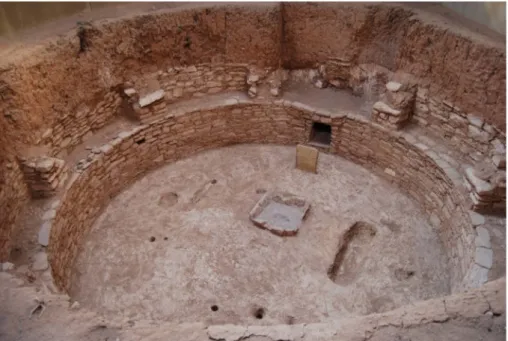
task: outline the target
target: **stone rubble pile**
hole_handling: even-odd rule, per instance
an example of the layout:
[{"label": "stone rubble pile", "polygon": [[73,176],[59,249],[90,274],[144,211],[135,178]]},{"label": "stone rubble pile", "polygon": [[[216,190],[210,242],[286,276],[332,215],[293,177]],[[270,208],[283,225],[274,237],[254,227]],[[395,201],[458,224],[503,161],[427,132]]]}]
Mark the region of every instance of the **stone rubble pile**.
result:
[{"label": "stone rubble pile", "polygon": [[22,169],[25,180],[34,198],[44,198],[53,196],[56,192],[65,182],[68,176],[68,169],[65,164],[64,160],[47,156],[38,156],[25,159],[21,159]]}]

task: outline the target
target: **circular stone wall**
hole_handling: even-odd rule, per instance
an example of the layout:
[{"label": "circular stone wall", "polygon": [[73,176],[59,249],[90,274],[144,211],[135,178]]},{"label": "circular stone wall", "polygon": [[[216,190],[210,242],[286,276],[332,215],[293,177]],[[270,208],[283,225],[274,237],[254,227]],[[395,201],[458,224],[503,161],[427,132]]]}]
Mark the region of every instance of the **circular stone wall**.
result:
[{"label": "circular stone wall", "polygon": [[[70,278],[79,247],[98,214],[110,198],[146,171],[164,163],[187,157],[200,151],[240,143],[262,143],[293,144],[306,141],[313,121],[320,121],[332,125],[331,151],[387,176],[396,184],[408,191],[430,215],[436,216],[434,223],[439,229],[439,234],[448,255],[452,289],[463,287],[464,276],[472,264],[474,235],[468,216],[461,205],[462,196],[454,187],[453,182],[432,158],[434,152],[425,153],[410,143],[414,137],[400,133],[394,133],[359,116],[349,115],[334,115],[316,110],[312,112],[297,103],[286,102],[258,104],[248,104],[249,100],[233,101],[227,100],[228,104],[177,115],[171,114],[164,118],[122,134],[110,143],[102,147],[81,173],[76,174],[56,211],[56,217],[52,224],[50,250],[52,268],[56,283],[66,289],[70,288]],[[445,162],[437,157],[439,163]]]},{"label": "circular stone wall", "polygon": [[[376,282],[362,289],[362,271],[352,271],[356,276],[336,276],[358,265],[345,249],[316,233],[313,247],[289,238],[313,257],[293,256],[313,271],[289,273],[290,280],[304,282],[309,291],[286,285],[289,278],[279,278],[282,286],[301,299],[289,306],[257,293],[259,301],[232,301],[223,291],[194,302],[183,315],[200,317],[211,322],[292,323],[349,313],[365,314],[481,286],[492,278],[493,250],[505,250],[491,242],[486,219],[472,210],[501,208],[505,214],[505,42],[413,7],[397,4],[266,3],[253,5],[183,5],[177,8],[89,23],[81,22],[59,38],[3,51],[0,66],[0,155],[0,262],[9,259],[14,234],[21,235],[43,222],[28,242],[37,246],[36,262],[30,265],[31,276],[50,278],[63,291],[84,298],[92,289],[84,278],[94,274],[92,265],[108,266],[83,249],[87,239],[92,250],[108,239],[107,216],[128,193],[158,172],[228,150],[256,149],[277,150],[286,157],[274,160],[273,178],[282,177],[277,171],[297,143],[308,144],[314,123],[329,125],[331,145],[322,147],[324,164],[336,163],[368,178],[360,180],[348,173],[338,180],[333,173],[319,184],[349,179],[358,186],[373,178],[392,195],[378,205],[394,216],[411,211],[410,224],[390,221],[364,207],[371,219],[353,219],[333,230],[360,252],[365,244],[381,246],[372,240],[373,234],[392,248],[405,248],[404,239],[417,250],[439,250],[437,271],[430,273],[429,259],[410,259],[417,269],[392,267],[411,255],[386,252],[393,264],[364,263],[385,285],[393,285],[390,294],[381,294]],[[88,305],[114,312],[126,306],[132,316],[160,318],[163,314],[177,315],[177,307],[166,308],[155,299],[149,283],[164,291],[165,282],[157,275],[169,265],[156,259],[188,257],[176,249],[193,236],[163,235],[158,235],[143,236],[136,254],[154,268],[139,272],[142,280],[150,270],[157,276],[129,284],[116,282],[128,275],[114,265],[103,271],[111,277],[96,277],[100,289]],[[388,313],[400,327],[473,316],[498,318],[503,312],[496,283],[462,296],[479,304],[464,309],[456,295],[423,302]],[[387,127],[390,117],[371,108],[380,95],[389,95],[397,102],[399,90],[411,95],[406,112],[388,111],[409,119],[404,125]],[[57,198],[44,203],[48,208],[40,220],[24,226],[23,206],[35,205],[29,196],[42,187]],[[198,231],[205,228],[177,210],[185,197],[185,190],[167,191],[159,202]],[[308,90],[293,95],[286,86],[297,77],[313,83],[313,91],[321,91],[317,98]],[[99,136],[120,118],[132,120],[109,143]],[[474,167],[495,164],[496,187],[475,175]],[[324,188],[312,198],[320,203],[325,192],[336,204],[343,201],[341,188]],[[322,306],[321,282],[330,296],[343,294],[330,311]],[[242,237],[220,225],[211,240]],[[32,163],[28,159],[34,150],[45,151],[41,157],[52,162]],[[259,266],[260,248],[252,250],[249,267]],[[219,280],[221,289],[247,279],[233,277],[225,285],[226,275]],[[221,325],[207,333],[215,339],[225,339]],[[239,177],[238,186],[254,195],[252,184]],[[120,247],[110,254],[103,248],[98,255],[110,257],[127,250]],[[269,233],[238,224],[264,239]],[[270,235],[268,254],[275,251],[277,237]],[[110,281],[117,284],[117,292],[108,292],[103,285]],[[232,254],[238,251],[233,242],[223,249]],[[376,323],[392,326],[383,313]],[[307,188],[289,181],[285,182],[296,191]],[[76,165],[77,155],[85,155],[88,148],[92,152]],[[223,258],[215,256],[206,260],[220,265]],[[283,272],[264,267],[268,274],[278,276]],[[156,248],[167,241],[168,255]],[[135,183],[153,169],[166,167]],[[271,254],[275,266],[285,260]],[[208,268],[204,260],[191,270]],[[223,186],[218,176],[212,188]],[[139,299],[138,293],[147,294],[145,301]]]},{"label": "circular stone wall", "polygon": [[[261,306],[266,312],[261,322],[265,324],[284,324],[291,318],[294,323],[385,311],[420,300],[449,294],[449,274],[445,250],[438,237],[438,230],[432,227],[415,203],[388,183],[359,166],[332,155],[320,154],[318,174],[302,172],[294,167],[295,147],[239,145],[204,152],[166,166],[142,178],[115,198],[98,219],[84,243],[76,265],[70,293],[74,299],[91,308],[113,316],[121,314],[132,319],[160,319],[180,322],[205,321],[215,324],[245,324],[256,320],[252,311]],[[258,228],[249,221],[249,211],[266,191],[289,192],[303,198],[312,205],[297,236],[282,238]],[[367,224],[370,229],[354,227],[358,222]],[[352,229],[353,236],[343,241],[345,233]],[[336,278],[330,278],[329,270],[334,266]],[[217,312],[211,309],[216,304]]]}]

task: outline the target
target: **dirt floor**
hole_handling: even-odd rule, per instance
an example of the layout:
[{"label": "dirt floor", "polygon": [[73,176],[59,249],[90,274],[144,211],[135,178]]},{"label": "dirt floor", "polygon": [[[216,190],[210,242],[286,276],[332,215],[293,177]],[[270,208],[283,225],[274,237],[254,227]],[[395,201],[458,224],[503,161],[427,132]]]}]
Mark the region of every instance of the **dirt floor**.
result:
[{"label": "dirt floor", "polygon": [[[78,258],[71,294],[81,305],[108,315],[134,319],[168,320],[173,322],[236,323],[265,324],[315,322],[338,317],[384,311],[420,300],[449,294],[449,286],[445,254],[436,234],[416,204],[389,184],[361,167],[337,157],[323,154],[319,155],[318,174],[306,173],[295,168],[295,147],[242,145],[205,152],[166,166],[147,175],[115,198],[97,221]],[[287,191],[300,196],[310,203],[311,208],[296,237],[280,237],[255,226],[249,220],[249,213],[264,191]],[[328,271],[336,264],[333,277]]]}]

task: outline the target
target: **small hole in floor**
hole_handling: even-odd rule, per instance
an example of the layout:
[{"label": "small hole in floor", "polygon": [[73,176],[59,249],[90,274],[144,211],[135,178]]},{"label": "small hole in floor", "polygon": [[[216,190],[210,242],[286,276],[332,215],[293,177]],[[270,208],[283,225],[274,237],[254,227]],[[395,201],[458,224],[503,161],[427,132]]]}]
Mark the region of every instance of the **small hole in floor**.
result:
[{"label": "small hole in floor", "polygon": [[151,236],[149,240],[151,242],[153,242],[157,239],[153,236]]},{"label": "small hole in floor", "polygon": [[168,239],[168,237],[164,237],[164,240],[167,241]]},{"label": "small hole in floor", "polygon": [[265,311],[263,308],[259,308],[255,310],[254,315],[257,319],[262,319],[264,317]]},{"label": "small hole in floor", "polygon": [[215,312],[215,311],[219,311],[217,310],[219,309],[217,305],[212,305],[211,308],[211,310]]},{"label": "small hole in floor", "polygon": [[216,184],[217,182],[217,180],[216,179],[212,179],[211,182],[211,184]]}]

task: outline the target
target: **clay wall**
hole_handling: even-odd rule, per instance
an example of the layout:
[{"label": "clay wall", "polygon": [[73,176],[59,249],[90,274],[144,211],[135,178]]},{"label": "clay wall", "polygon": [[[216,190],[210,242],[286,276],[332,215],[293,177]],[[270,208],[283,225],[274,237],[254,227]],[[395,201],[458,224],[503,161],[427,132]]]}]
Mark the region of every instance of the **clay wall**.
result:
[{"label": "clay wall", "polygon": [[52,223],[50,247],[50,259],[56,283],[68,290],[72,266],[82,240],[109,199],[147,171],[167,162],[172,162],[204,150],[240,143],[264,143],[293,144],[307,142],[312,122],[318,120],[332,125],[332,151],[362,165],[388,178],[421,202],[424,209],[434,216],[433,223],[440,229],[442,238],[450,253],[450,264],[454,288],[459,287],[472,261],[472,227],[468,229],[469,225],[462,207],[460,195],[454,190],[453,183],[431,158],[402,138],[381,127],[360,119],[313,114],[306,109],[283,102],[278,104],[235,104],[181,114],[161,119],[122,134],[116,139],[100,148],[101,152],[78,173],[71,182]]}]

